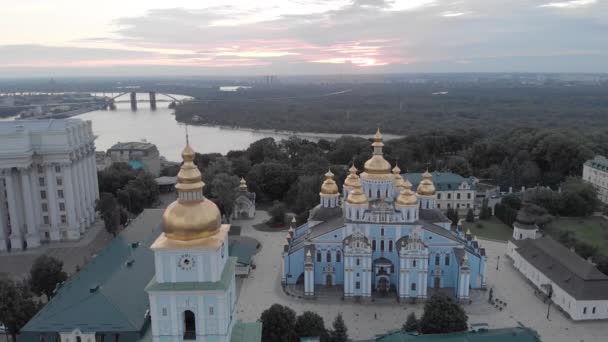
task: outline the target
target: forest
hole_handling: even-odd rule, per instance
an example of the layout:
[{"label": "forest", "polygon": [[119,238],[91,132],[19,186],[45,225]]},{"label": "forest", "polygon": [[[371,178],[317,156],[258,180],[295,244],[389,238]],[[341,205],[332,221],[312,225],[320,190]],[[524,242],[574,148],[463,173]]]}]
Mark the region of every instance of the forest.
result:
[{"label": "forest", "polygon": [[375,127],[382,127],[384,132],[400,135],[407,135],[439,130],[475,129],[489,133],[501,133],[514,128],[561,128],[589,133],[608,129],[606,110],[608,106],[608,86],[570,85],[527,86],[504,83],[439,83],[421,84],[399,83],[375,83],[371,84],[285,85],[269,86],[259,85],[233,92],[220,91],[216,88],[199,89],[195,92],[197,100],[184,103],[176,108],[176,120],[193,124],[213,125],[308,132],[373,134]]}]

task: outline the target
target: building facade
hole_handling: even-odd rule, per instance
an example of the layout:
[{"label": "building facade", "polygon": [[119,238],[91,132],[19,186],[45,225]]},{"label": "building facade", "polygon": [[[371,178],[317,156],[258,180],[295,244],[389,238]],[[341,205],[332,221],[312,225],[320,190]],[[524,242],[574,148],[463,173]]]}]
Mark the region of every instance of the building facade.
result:
[{"label": "building facade", "polygon": [[[462,214],[466,214],[469,209],[475,209],[476,189],[476,181],[474,177],[465,178],[457,174],[449,172],[432,172],[432,177],[436,190],[436,207],[444,212],[451,208],[457,210]],[[412,183],[414,192],[417,188],[422,178],[422,173],[409,173],[402,175]]]},{"label": "building facade", "polygon": [[66,240],[77,240],[95,221],[95,201],[99,198],[95,157],[94,137],[90,121],[85,122],[77,119],[22,121],[0,122],[0,250],[18,250],[37,247],[43,242]]},{"label": "building facade", "polygon": [[302,286],[305,296],[314,296],[322,287],[341,286],[344,297],[370,297],[376,294],[394,293],[400,300],[415,298],[426,299],[435,290],[451,292],[454,296],[462,300],[469,300],[470,289],[485,288],[485,251],[471,234],[467,234],[460,229],[452,229],[449,221],[436,206],[436,193],[431,174],[425,171],[415,193],[410,181],[402,178],[398,167],[391,169],[391,165],[384,159],[382,151],[382,136],[378,130],[373,141],[373,155],[365,164],[365,170],[359,176],[355,167],[351,167],[341,194],[331,172],[325,175],[320,194],[320,204],[311,210],[308,221],[295,229],[290,229],[283,250],[283,283],[288,286]]},{"label": "building facade", "polygon": [[160,155],[156,145],[143,141],[145,142],[120,142],[112,146],[106,153],[112,163],[117,162],[123,162],[128,163],[135,168],[143,168],[147,171],[156,176],[160,175],[161,164]]},{"label": "building facade", "polygon": [[601,272],[589,261],[585,260],[550,237],[541,237],[533,220],[527,217],[520,212],[514,225],[513,237],[508,241],[507,254],[511,259],[515,268],[538,290],[545,294],[555,305],[559,307],[573,320],[596,320],[608,318],[608,277]]},{"label": "building facade", "polygon": [[595,187],[597,191],[597,195],[600,201],[604,203],[608,204],[608,158],[601,156],[593,157],[595,158],[584,163],[583,168],[583,174],[582,179],[590,183]]}]

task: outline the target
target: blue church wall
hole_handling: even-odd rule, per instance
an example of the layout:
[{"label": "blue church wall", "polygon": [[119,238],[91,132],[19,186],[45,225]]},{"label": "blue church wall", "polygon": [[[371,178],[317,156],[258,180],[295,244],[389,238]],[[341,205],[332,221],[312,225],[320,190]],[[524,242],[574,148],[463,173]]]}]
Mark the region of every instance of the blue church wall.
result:
[{"label": "blue church wall", "polygon": [[[315,254],[313,255],[315,266],[314,270],[315,278],[315,284],[325,285],[327,280],[326,275],[330,274],[332,278],[332,284],[343,284],[344,257],[341,243],[326,244],[315,244]],[[329,261],[327,260],[329,255]]]},{"label": "blue church wall", "polygon": [[304,271],[304,255],[305,257],[304,251],[304,247],[299,250],[294,252],[293,254],[284,256],[287,265],[286,270],[288,276],[287,279],[287,284],[296,284],[298,278]]}]

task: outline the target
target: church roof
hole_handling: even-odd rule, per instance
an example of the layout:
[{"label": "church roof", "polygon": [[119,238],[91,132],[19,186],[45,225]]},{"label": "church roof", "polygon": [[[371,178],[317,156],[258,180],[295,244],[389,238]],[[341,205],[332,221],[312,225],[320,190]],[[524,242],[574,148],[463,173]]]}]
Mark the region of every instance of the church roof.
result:
[{"label": "church roof", "polygon": [[[432,181],[437,191],[443,191],[458,190],[459,186],[464,182],[468,183],[472,190],[476,188],[473,177],[466,178],[459,175],[455,173],[447,172],[432,172]],[[413,190],[416,191],[418,186],[422,179],[422,173],[407,173],[401,175],[407,179],[411,182],[413,186]]]},{"label": "church roof", "polygon": [[61,287],[57,293],[26,325],[22,330],[22,335],[32,332],[51,332],[79,330],[86,332],[102,331],[109,332],[140,332],[144,324],[149,304],[147,295],[143,289],[154,273],[154,258],[149,247],[161,231],[160,221],[163,213],[163,209],[145,209],[129,226],[125,231],[117,237],[78,273],[73,276]]},{"label": "church roof", "polygon": [[442,222],[446,222],[450,221],[444,213],[440,210],[435,208],[433,209],[421,209],[423,208],[419,209],[419,215],[420,219],[426,221],[435,223]]},{"label": "church roof", "polygon": [[543,237],[536,239],[511,240],[517,247],[517,251],[522,257],[555,283],[558,286],[578,300],[603,300],[608,299],[608,277],[598,270],[596,267],[562,245],[558,242],[549,237]]}]

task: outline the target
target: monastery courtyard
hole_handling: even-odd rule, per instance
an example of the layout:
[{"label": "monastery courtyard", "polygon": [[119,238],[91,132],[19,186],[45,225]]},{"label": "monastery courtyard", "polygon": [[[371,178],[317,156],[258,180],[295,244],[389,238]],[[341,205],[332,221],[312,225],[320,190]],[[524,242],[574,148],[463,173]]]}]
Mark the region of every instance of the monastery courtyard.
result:
[{"label": "monastery courtyard", "polygon": [[[257,211],[255,219],[235,221],[231,224],[241,226],[241,235],[257,239],[263,245],[253,259],[257,267],[248,278],[237,280],[240,291],[238,302],[238,316],[241,321],[256,321],[262,312],[274,303],[289,306],[299,314],[307,310],[313,311],[321,315],[324,319],[326,327],[330,328],[334,318],[338,313],[342,313],[351,339],[364,339],[371,338],[375,335],[400,328],[405,321],[408,314],[413,311],[419,318],[423,310],[423,304],[398,304],[392,299],[383,299],[372,302],[358,303],[341,300],[339,295],[308,300],[287,295],[282,289],[280,282],[283,245],[285,241],[286,231],[264,232],[254,229],[253,225],[266,221],[269,217],[265,211]],[[490,328],[497,328],[518,326],[522,322],[539,333],[544,342],[588,342],[605,340],[608,335],[608,325],[605,321],[577,323],[568,319],[552,305],[549,320],[547,320],[547,304],[543,302],[542,298],[535,295],[533,289],[519,273],[511,266],[506,254],[506,243],[497,242],[479,239],[487,254],[487,278],[488,288],[494,288],[494,298],[507,302],[506,306],[501,312],[487,302],[488,291],[472,291],[473,303],[464,307],[469,317],[469,323],[487,323]],[[500,255],[499,270],[495,269]]]}]

